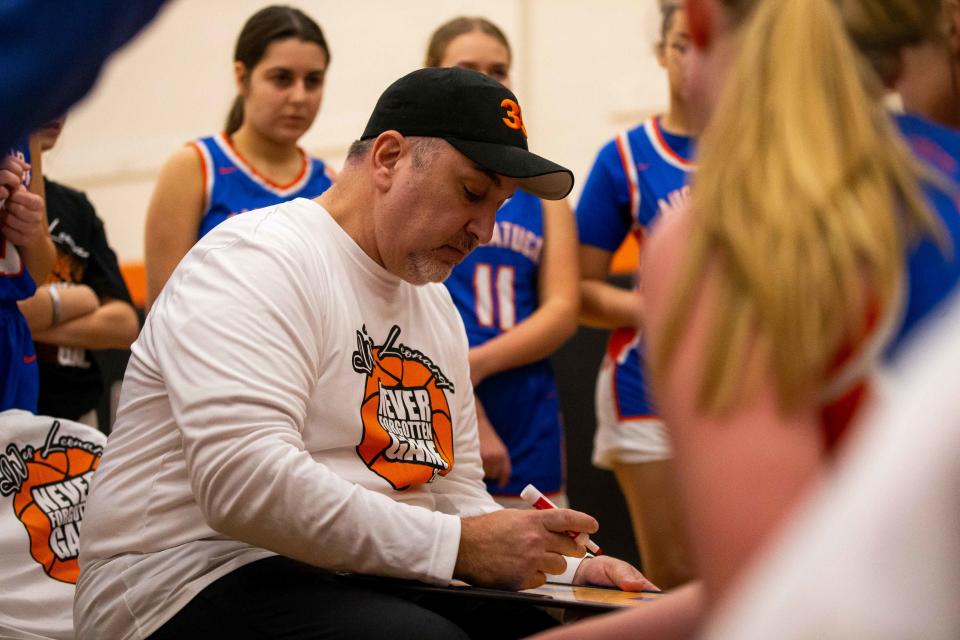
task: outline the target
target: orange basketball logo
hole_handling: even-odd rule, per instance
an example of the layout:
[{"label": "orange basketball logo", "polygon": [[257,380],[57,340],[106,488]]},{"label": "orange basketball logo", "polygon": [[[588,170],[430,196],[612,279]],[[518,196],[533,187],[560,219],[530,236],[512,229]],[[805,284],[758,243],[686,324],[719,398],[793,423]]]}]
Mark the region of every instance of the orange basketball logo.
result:
[{"label": "orange basketball logo", "polygon": [[357,451],[367,467],[389,482],[395,490],[404,490],[416,484],[431,482],[438,476],[445,476],[454,467],[454,458],[451,414],[444,390],[454,391],[453,384],[427,356],[398,342],[401,330],[394,324],[382,346],[375,346],[364,328],[357,332],[358,350],[352,354],[354,371],[366,375],[361,411],[363,435]]},{"label": "orange basketball logo", "polygon": [[25,528],[29,538],[31,556],[40,564],[47,575],[62,582],[75,583],[79,574],[78,562],[80,526],[91,479],[100,459],[102,447],[68,436],[57,439],[60,421],[54,421],[43,448],[35,450],[31,445],[20,449],[13,445],[9,446],[5,455],[0,457],[0,495],[13,495],[14,512]]}]

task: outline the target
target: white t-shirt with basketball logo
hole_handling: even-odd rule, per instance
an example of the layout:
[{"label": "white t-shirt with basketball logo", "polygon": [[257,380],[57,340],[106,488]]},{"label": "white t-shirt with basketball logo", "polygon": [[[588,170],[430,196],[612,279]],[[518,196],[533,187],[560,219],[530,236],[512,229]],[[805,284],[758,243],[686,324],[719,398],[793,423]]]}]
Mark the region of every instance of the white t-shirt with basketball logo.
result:
[{"label": "white t-shirt with basketball logo", "polygon": [[278,553],[321,567],[443,583],[451,579],[459,545],[461,515],[476,515],[498,509],[483,485],[464,327],[443,285],[412,286],[373,262],[317,203],[301,199],[231,219],[201,240],[180,264],[149,315],[125,374],[117,420],[88,503],[75,612],[79,638],[140,638],[148,636],[212,581],[244,564]]},{"label": "white t-shirt with basketball logo", "polygon": [[106,440],[103,434],[89,426],[18,410],[0,412],[0,576],[0,637],[27,640],[42,638],[73,639],[73,599],[78,572],[79,536],[89,484]]}]

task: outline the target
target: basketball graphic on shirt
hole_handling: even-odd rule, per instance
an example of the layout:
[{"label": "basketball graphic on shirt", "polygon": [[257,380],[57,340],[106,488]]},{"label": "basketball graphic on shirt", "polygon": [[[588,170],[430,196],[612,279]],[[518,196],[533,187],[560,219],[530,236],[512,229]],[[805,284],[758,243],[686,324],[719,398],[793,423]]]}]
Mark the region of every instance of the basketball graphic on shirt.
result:
[{"label": "basketball graphic on shirt", "polygon": [[357,451],[366,466],[389,482],[395,490],[405,490],[414,485],[433,481],[438,476],[446,475],[453,468],[454,460],[451,413],[444,390],[453,391],[453,385],[427,356],[398,342],[401,331],[399,327],[393,326],[383,344],[376,347],[364,329],[357,332],[357,350],[353,354],[353,369],[366,375],[360,410],[363,432]]},{"label": "basketball graphic on shirt", "polygon": [[19,487],[13,495],[13,507],[16,515],[26,529],[29,539],[31,556],[40,564],[47,575],[62,582],[75,583],[79,574],[77,558],[79,553],[79,531],[91,479],[100,459],[100,447],[74,438],[55,439],[59,423],[55,421],[45,445],[37,450],[25,449],[15,472],[19,477]]}]

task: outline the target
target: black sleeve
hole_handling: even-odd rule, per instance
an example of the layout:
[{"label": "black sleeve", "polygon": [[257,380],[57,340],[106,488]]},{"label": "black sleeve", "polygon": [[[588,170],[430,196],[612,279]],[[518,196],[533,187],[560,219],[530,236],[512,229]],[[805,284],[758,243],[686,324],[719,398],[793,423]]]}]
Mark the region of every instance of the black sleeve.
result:
[{"label": "black sleeve", "polygon": [[98,217],[94,208],[87,198],[85,194],[79,192],[77,201],[78,211],[88,223],[88,237],[90,256],[84,276],[83,283],[91,287],[99,296],[122,300],[132,304],[131,297],[121,274],[117,258],[114,252],[108,243],[104,226],[102,220]]}]

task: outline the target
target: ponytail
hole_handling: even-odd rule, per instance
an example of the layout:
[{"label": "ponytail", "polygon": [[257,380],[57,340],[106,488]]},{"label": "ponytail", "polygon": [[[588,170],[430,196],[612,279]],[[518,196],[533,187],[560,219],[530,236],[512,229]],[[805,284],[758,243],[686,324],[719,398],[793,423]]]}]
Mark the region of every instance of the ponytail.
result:
[{"label": "ponytail", "polygon": [[225,129],[227,136],[230,136],[238,130],[242,124],[244,119],[244,99],[241,95],[237,95],[231,107],[226,120]]},{"label": "ponytail", "polygon": [[712,326],[707,336],[704,376],[699,382],[698,401],[702,409],[716,413],[729,409],[743,393],[744,371],[758,352],[769,361],[781,408],[789,413],[820,389],[843,346],[864,333],[868,306],[886,314],[902,293],[906,244],[910,238],[939,229],[923,198],[918,180],[924,173],[902,141],[879,99],[879,81],[853,49],[834,2],[827,0],[727,0],[746,21],[739,34],[740,50],[712,119],[698,145],[698,170],[693,180],[693,231],[684,257],[676,290],[667,312],[665,338],[653,354],[653,376],[663,379],[687,322],[700,279],[708,268],[719,272],[718,298],[711,302]]}]

